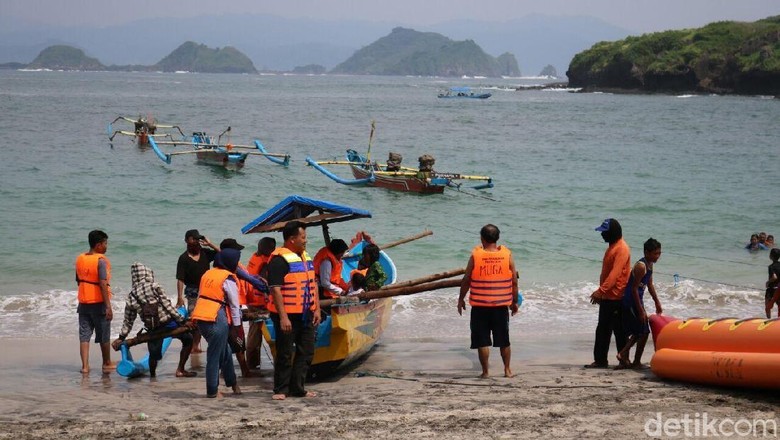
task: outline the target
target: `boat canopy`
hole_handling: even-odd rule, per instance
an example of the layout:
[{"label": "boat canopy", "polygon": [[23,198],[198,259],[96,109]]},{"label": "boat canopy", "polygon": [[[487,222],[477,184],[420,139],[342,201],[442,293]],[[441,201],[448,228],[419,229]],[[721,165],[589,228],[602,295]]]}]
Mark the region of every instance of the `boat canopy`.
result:
[{"label": "boat canopy", "polygon": [[347,221],[359,218],[369,218],[373,216],[369,211],[338,204],[327,201],[312,199],[296,195],[290,195],[256,219],[250,222],[241,229],[242,234],[271,232],[282,230],[287,222],[297,220],[302,222],[309,226],[319,226],[325,224]]},{"label": "boat canopy", "polygon": [[471,91],[470,87],[452,87],[449,89],[451,92],[462,93],[471,93]]}]

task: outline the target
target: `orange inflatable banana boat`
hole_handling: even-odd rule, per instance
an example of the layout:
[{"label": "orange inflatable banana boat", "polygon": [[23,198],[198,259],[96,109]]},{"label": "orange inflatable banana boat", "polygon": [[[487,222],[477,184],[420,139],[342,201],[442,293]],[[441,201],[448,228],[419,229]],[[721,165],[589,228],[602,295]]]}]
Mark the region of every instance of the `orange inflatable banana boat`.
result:
[{"label": "orange inflatable banana boat", "polygon": [[652,314],[650,320],[656,351],[651,361],[651,368],[654,374],[663,378],[706,384],[741,387],[780,389],[780,319],[767,320],[758,318],[746,319],[729,318],[715,319],[694,318],[682,320]]}]

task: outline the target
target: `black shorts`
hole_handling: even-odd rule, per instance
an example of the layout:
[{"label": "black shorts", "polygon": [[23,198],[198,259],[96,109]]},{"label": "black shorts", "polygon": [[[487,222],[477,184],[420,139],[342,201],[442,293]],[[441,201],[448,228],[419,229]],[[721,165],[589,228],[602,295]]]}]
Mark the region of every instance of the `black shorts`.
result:
[{"label": "black shorts", "polygon": [[[147,345],[150,359],[158,361],[162,359],[162,347],[165,338],[155,340],[147,342]],[[187,349],[187,347],[191,346],[193,342],[193,336],[188,332],[173,336],[173,338],[179,339],[181,341],[183,349]],[[171,328],[163,325],[160,329],[154,331],[161,331],[170,330]]]},{"label": "black shorts", "polygon": [[641,336],[650,334],[649,321],[642,321],[638,315],[638,311],[631,307],[623,306],[622,311],[622,326],[626,336]]},{"label": "black shorts", "polygon": [[[473,349],[492,346],[501,348],[510,346],[509,335],[509,310],[507,306],[495,307],[476,307],[472,306],[470,323],[471,331],[471,348]],[[491,332],[492,334],[492,343],[491,340]]]}]

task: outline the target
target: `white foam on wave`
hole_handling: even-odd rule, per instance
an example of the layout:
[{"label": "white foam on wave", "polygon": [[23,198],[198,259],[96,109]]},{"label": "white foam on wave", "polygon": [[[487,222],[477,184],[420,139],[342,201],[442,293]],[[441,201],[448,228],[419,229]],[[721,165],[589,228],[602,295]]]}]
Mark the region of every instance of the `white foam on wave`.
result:
[{"label": "white foam on wave", "polygon": [[[593,282],[559,283],[535,283],[525,286],[521,281],[521,290],[524,300],[518,315],[510,320],[510,329],[529,335],[557,335],[592,332],[597,320],[598,306],[590,304],[590,295],[598,286]],[[3,318],[3,324],[0,328],[0,338],[20,337],[47,338],[68,338],[77,336],[77,292],[70,290],[50,290],[40,293],[31,293],[9,296],[0,296],[0,314]],[[438,338],[468,338],[470,305],[461,317],[457,312],[458,287],[425,293],[395,297],[393,312],[386,334],[390,337],[403,339]],[[709,318],[734,317],[746,318],[763,316],[763,292],[684,279],[676,285],[672,283],[655,283],[665,314],[678,318],[705,317]],[[112,301],[114,315],[112,334],[117,334],[121,328],[127,291],[117,286]],[[655,312],[652,300],[646,292],[644,303],[649,313]]]}]

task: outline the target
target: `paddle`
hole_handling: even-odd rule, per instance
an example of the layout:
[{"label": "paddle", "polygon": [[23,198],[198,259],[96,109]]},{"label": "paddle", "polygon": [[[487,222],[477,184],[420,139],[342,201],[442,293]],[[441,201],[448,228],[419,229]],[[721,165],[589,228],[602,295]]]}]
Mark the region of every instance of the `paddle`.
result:
[{"label": "paddle", "polygon": [[[381,250],[387,249],[393,247],[428,236],[433,234],[433,232],[429,230],[426,230],[421,233],[416,234],[412,236],[407,237],[385,245],[379,246]],[[362,253],[354,254],[347,252],[342,258],[352,257],[356,257],[362,255]]]},{"label": "paddle", "polygon": [[369,140],[367,153],[366,158],[368,163],[370,163],[370,154],[372,143],[373,138],[375,130],[375,122],[373,119],[371,122],[371,128]]},{"label": "paddle", "polygon": [[340,297],[335,299],[328,299],[320,300],[320,306],[329,306],[335,304],[341,304],[359,301],[407,295],[434,290],[456,287],[461,285],[462,279],[457,277],[456,279],[450,279],[413,285],[408,285],[403,287],[389,288],[393,286],[384,286],[388,289],[380,289],[376,291],[366,292],[353,296]]}]

